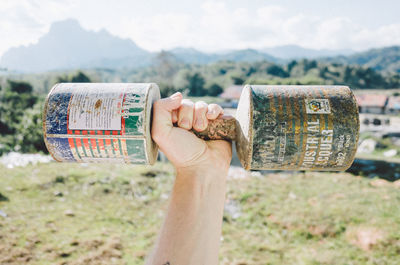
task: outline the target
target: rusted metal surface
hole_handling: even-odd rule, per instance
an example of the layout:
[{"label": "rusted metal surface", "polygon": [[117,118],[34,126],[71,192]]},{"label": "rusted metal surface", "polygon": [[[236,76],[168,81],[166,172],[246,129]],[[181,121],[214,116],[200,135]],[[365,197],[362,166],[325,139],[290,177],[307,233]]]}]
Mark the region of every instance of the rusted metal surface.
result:
[{"label": "rusted metal surface", "polygon": [[193,132],[199,137],[205,140],[225,140],[234,141],[236,138],[236,120],[233,116],[227,115],[223,115],[212,121],[209,121],[208,127],[203,131],[202,132],[198,132],[192,129],[192,133]]},{"label": "rusted metal surface", "polygon": [[[247,161],[246,168],[251,169],[308,170],[345,170],[352,164],[357,148],[359,129],[358,109],[355,98],[349,88],[344,86],[245,86],[250,92],[253,123],[250,125],[248,141],[247,145],[251,145],[252,149],[251,156],[251,161]],[[240,145],[238,149],[248,148]]]}]

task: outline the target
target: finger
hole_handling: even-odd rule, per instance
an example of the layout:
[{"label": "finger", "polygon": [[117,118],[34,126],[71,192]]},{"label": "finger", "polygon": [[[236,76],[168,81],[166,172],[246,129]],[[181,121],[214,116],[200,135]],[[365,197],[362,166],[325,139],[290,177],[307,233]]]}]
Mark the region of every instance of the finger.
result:
[{"label": "finger", "polygon": [[178,113],[176,109],[172,111],[172,123],[176,123],[178,120]]},{"label": "finger", "polygon": [[182,100],[181,105],[179,108],[178,113],[178,126],[184,129],[186,129],[188,130],[192,128],[193,120],[194,104],[191,100],[187,99],[183,99],[185,100]]},{"label": "finger", "polygon": [[220,114],[223,114],[223,110],[222,107],[217,104],[209,104],[208,107],[207,118],[211,120],[213,120],[217,118]]},{"label": "finger", "polygon": [[208,124],[208,120],[206,117],[206,116],[208,109],[208,104],[202,101],[199,101],[195,103],[194,115],[194,119],[193,128],[197,131],[203,131],[207,128]]},{"label": "finger", "polygon": [[182,94],[178,92],[171,96],[170,97],[158,100],[153,103],[153,115],[152,128],[151,133],[152,131],[152,136],[154,140],[162,138],[166,133],[173,126],[172,122],[171,111],[178,109],[181,105],[182,98]]}]

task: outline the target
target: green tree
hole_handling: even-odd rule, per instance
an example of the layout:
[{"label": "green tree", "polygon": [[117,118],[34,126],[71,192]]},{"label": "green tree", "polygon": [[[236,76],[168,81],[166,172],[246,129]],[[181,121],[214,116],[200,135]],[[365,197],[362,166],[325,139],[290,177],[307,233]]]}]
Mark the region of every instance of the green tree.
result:
[{"label": "green tree", "polygon": [[189,96],[202,96],[206,95],[206,91],[204,88],[205,80],[203,76],[200,73],[196,72],[194,73],[187,73],[185,78],[186,78],[187,83],[187,87]]},{"label": "green tree", "polygon": [[25,82],[20,82],[8,80],[7,85],[4,90],[0,92],[0,132],[2,135],[7,134],[11,134],[15,133],[16,129],[16,125],[20,122],[24,114],[24,112],[27,108],[31,108],[37,101],[37,97],[33,93],[33,88],[29,83]]},{"label": "green tree", "polygon": [[268,66],[266,70],[267,74],[284,78],[289,76],[289,74],[280,66],[275,64],[271,64],[273,65]]},{"label": "green tree", "polygon": [[38,99],[34,94],[32,86],[26,82],[20,82],[8,80],[5,88],[0,91],[0,135],[1,133],[0,142],[0,154],[6,151],[15,150],[19,150],[17,145],[18,139],[21,139],[21,135],[18,130],[19,126],[25,121],[23,119],[26,111],[34,106]]},{"label": "green tree", "polygon": [[291,72],[294,67],[298,64],[296,60],[293,60],[287,64],[287,69],[289,73]]},{"label": "green tree", "polygon": [[210,85],[207,90],[208,91],[208,95],[211,96],[216,96],[220,95],[223,91],[223,88],[219,85],[215,83],[214,83]]},{"label": "green tree", "polygon": [[16,127],[17,135],[15,145],[16,149],[22,152],[28,152],[32,153],[34,152],[41,151],[47,153],[47,149],[44,142],[43,138],[42,121],[42,112],[43,100],[35,104],[32,108],[26,109],[25,113],[20,122]]},{"label": "green tree", "polygon": [[243,84],[245,80],[242,78],[238,76],[234,76],[236,75],[232,76],[231,77],[231,78],[233,82],[234,85],[241,85]]},{"label": "green tree", "polygon": [[86,83],[91,82],[90,78],[82,72],[80,70],[76,75],[72,76],[71,81],[71,82],[76,83]]},{"label": "green tree", "polygon": [[65,76],[67,75],[60,76],[57,78],[57,82],[60,83],[72,82],[73,83],[86,83],[91,82],[91,80],[87,75],[80,71],[77,72],[77,73],[71,76]]}]

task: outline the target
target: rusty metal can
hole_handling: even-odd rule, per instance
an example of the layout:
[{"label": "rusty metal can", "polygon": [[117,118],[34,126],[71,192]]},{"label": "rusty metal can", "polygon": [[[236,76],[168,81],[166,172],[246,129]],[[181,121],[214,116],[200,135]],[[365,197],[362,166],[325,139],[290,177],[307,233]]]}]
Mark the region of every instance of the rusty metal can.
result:
[{"label": "rusty metal can", "polygon": [[239,158],[246,169],[307,170],[344,170],[351,166],[356,152],[359,133],[359,122],[358,107],[354,95],[347,86],[280,86],[246,85],[242,92],[237,112],[237,150]]},{"label": "rusty metal can", "polygon": [[153,102],[160,98],[158,86],[153,83],[144,84],[140,83],[63,83],[54,85],[47,97],[43,115],[43,126],[45,143],[50,153],[56,161],[67,162],[108,162],[142,164],[153,164],[157,156],[157,145],[152,141],[150,132],[151,120],[151,107]]}]

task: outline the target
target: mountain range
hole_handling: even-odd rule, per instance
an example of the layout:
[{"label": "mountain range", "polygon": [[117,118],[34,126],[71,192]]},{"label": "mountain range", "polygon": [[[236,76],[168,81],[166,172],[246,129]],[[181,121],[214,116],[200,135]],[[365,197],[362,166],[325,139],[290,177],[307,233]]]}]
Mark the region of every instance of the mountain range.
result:
[{"label": "mountain range", "polygon": [[[51,25],[49,32],[42,36],[36,44],[12,48],[5,52],[0,60],[0,68],[6,68],[11,71],[24,72],[42,72],[52,70],[65,70],[79,68],[135,68],[151,65],[157,54],[141,48],[129,39],[123,39],[113,35],[105,30],[93,31],[83,29],[76,20],[69,19],[62,21],[56,22]],[[286,45],[277,47],[257,50],[253,49],[238,50],[215,53],[205,53],[192,48],[176,48],[167,51],[179,61],[192,64],[206,64],[222,60],[254,62],[264,60],[277,63],[282,63],[292,59],[305,58],[309,59],[324,58],[325,61],[348,64],[357,64],[369,66],[379,70],[400,71],[400,47],[398,46],[381,49],[375,49],[361,53],[355,53],[351,50],[318,50],[308,49],[295,45]]]},{"label": "mountain range", "polygon": [[379,71],[391,72],[395,72],[400,73],[400,46],[394,46],[377,49],[372,49],[367,51],[354,54],[347,56],[338,56],[324,59],[328,62],[346,64],[360,65],[372,68]]}]

